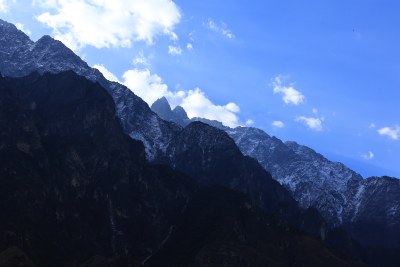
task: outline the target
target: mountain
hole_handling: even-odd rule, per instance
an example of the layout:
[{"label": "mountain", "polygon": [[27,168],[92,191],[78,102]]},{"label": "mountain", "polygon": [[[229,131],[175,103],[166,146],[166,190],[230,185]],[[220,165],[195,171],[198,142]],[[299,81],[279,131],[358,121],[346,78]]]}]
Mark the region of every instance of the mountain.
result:
[{"label": "mountain", "polygon": [[375,246],[379,245],[384,247],[393,248],[400,248],[400,210],[400,179],[389,177],[372,177],[362,181],[353,196],[353,199],[349,202],[352,204],[349,208],[350,224],[351,232],[353,232],[357,239],[370,246]]},{"label": "mountain", "polygon": [[[260,129],[249,127],[237,127],[233,129],[225,126],[221,122],[198,118],[193,118],[192,121],[199,121],[220,129],[226,132],[234,141],[242,153],[257,160],[265,170],[271,173],[272,177],[291,192],[292,196],[305,209],[312,207],[317,209],[332,227],[346,226],[352,234],[355,239],[368,246],[374,245],[400,248],[398,230],[400,226],[398,205],[400,198],[397,193],[400,189],[399,179],[381,178],[372,178],[364,179],[358,174],[341,163],[330,161],[312,149],[292,141],[284,142],[275,137],[270,136]],[[164,108],[159,105],[158,112],[170,109],[168,102],[162,101]],[[375,229],[374,234],[368,233],[368,229]]]},{"label": "mountain", "polygon": [[62,43],[53,39],[49,36],[44,36],[34,43],[29,37],[17,29],[13,24],[0,20],[0,72],[3,76],[20,77],[27,75],[34,71],[41,73],[47,72],[56,73],[70,70],[93,81],[99,82],[107,91],[111,95],[115,102],[117,115],[125,132],[133,138],[142,141],[145,146],[146,155],[149,160],[154,159],[157,154],[164,149],[169,140],[171,139],[177,125],[165,122],[156,115],[141,98],[137,97],[133,92],[126,87],[118,83],[107,81],[98,70],[90,67],[80,58]]},{"label": "mountain", "polygon": [[[66,261],[73,265],[89,257],[86,265],[103,264],[122,266],[136,265],[154,257],[175,243],[168,242],[170,237],[187,233],[186,225],[181,223],[184,218],[202,218],[202,213],[187,215],[188,202],[199,197],[202,204],[205,200],[204,187],[222,185],[225,189],[213,192],[229,199],[231,193],[244,194],[254,206],[268,212],[267,216],[284,216],[289,222],[289,228],[294,226],[290,216],[300,218],[296,227],[321,236],[321,221],[318,213],[311,208],[302,213],[286,190],[279,185],[256,161],[246,156],[224,132],[200,123],[192,123],[183,129],[187,116],[182,108],[169,109],[173,115],[163,120],[127,88],[117,83],[106,80],[98,70],[91,68],[63,44],[46,35],[34,43],[13,25],[0,20],[0,72],[6,76],[21,77],[35,71],[32,75],[19,79],[1,78],[1,126],[0,157],[2,161],[0,211],[5,220],[1,222],[0,249],[4,251],[15,246],[22,247],[29,258],[43,266],[53,266]],[[190,256],[197,258],[202,248],[222,238],[224,242],[242,242],[226,236],[211,236]],[[237,244],[216,254],[229,262],[229,254],[237,252]],[[215,212],[230,216],[222,210],[236,208],[223,205]],[[308,261],[296,259],[293,264],[305,265]],[[312,250],[304,250],[304,257],[312,257]],[[327,250],[329,255],[337,255],[326,247],[311,246]],[[167,166],[153,165],[158,162],[171,166],[173,170]],[[355,197],[359,190],[356,186],[352,191]],[[258,210],[250,218],[259,218]],[[252,258],[244,253],[239,258]],[[222,124],[207,122],[221,128]],[[167,121],[179,119],[178,124]],[[224,157],[224,148],[230,152]],[[196,221],[190,223],[204,227]],[[358,214],[362,214],[359,209],[353,208]],[[185,164],[198,171],[189,170]],[[257,224],[248,223],[256,229]],[[149,165],[146,158],[154,164]],[[377,197],[382,201],[390,200]],[[221,192],[229,189],[229,193]]]},{"label": "mountain", "polygon": [[143,144],[125,135],[115,115],[115,106],[111,96],[100,86],[70,71],[54,75],[34,73],[27,77],[15,79],[0,77],[0,218],[0,252],[17,245],[39,266],[62,266],[68,263],[81,262],[95,255],[112,256],[127,256],[131,259],[142,260],[158,248],[196,188],[192,179],[165,167],[146,164]]},{"label": "mountain", "polygon": [[[0,78],[0,165],[0,259],[1,266],[175,266],[182,249],[189,249],[191,253],[183,255],[185,263],[201,262],[201,266],[217,266],[209,260],[235,266],[256,261],[260,263],[277,262],[285,266],[306,265],[323,266],[327,264],[349,266],[364,266],[357,258],[345,257],[326,247],[323,242],[292,228],[281,219],[268,216],[254,204],[250,194],[239,193],[224,187],[209,187],[182,173],[174,171],[168,167],[146,163],[144,145],[126,135],[116,118],[114,102],[101,85],[69,71],[56,74],[42,74],[34,73],[22,78]],[[274,184],[275,195],[264,196],[271,205],[280,201],[293,202],[289,194],[270,178],[267,182]],[[213,131],[212,127],[198,123],[193,123],[207,129]],[[175,243],[183,237],[186,243]],[[222,130],[223,138],[229,138]],[[294,253],[288,258],[285,253]]]},{"label": "mountain", "polygon": [[168,121],[173,122],[184,127],[190,123],[190,119],[188,117],[186,112],[182,107],[178,106],[177,106],[172,110],[166,98],[162,97],[154,102],[151,107],[151,111],[152,110],[157,114],[164,120]]}]

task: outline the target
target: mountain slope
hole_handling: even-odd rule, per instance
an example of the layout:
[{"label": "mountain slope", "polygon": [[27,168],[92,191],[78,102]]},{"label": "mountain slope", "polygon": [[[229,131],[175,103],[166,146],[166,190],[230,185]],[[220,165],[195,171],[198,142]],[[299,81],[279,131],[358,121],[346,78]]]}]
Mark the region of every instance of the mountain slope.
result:
[{"label": "mountain slope", "polygon": [[[269,171],[274,179],[287,188],[303,208],[315,207],[331,226],[345,225],[356,239],[368,246],[373,245],[387,247],[400,247],[398,241],[400,237],[398,233],[400,212],[398,206],[400,199],[398,179],[380,178],[372,178],[364,179],[358,174],[340,163],[332,162],[308,147],[300,145],[294,142],[283,142],[277,138],[270,136],[260,129],[249,127],[237,127],[233,129],[222,125],[222,123],[201,118],[193,118],[192,121],[200,121],[225,131],[235,142],[242,153],[257,160],[265,170]],[[164,108],[159,107],[159,112],[171,110],[163,100]],[[375,234],[368,233],[368,229],[374,229]]]},{"label": "mountain slope", "polygon": [[201,189],[191,200],[185,213],[163,248],[146,262],[146,266],[229,266],[233,267],[256,266],[364,266],[360,261],[349,258],[341,258],[334,252],[324,247],[323,243],[312,238],[292,228],[283,221],[265,215],[256,207],[251,205],[251,200],[243,194],[231,191],[222,187],[214,186]]},{"label": "mountain slope", "polygon": [[39,266],[60,266],[67,263],[82,262],[93,255],[116,256],[127,256],[142,260],[158,248],[196,187],[191,179],[166,167],[147,165],[142,144],[125,135],[115,116],[115,107],[112,99],[102,87],[71,72],[54,75],[46,74],[42,76],[36,73],[20,79],[0,78],[0,218],[0,252],[12,246],[18,246]]},{"label": "mountain slope", "polygon": [[233,141],[224,131],[200,122],[193,122],[177,133],[171,141],[166,150],[166,155],[160,158],[157,162],[168,165],[193,177],[202,185],[217,185],[226,187],[236,191],[246,193],[254,205],[271,215],[283,218],[292,225],[315,236],[324,239],[326,232],[326,226],[324,221],[319,214],[312,209],[305,210],[301,209],[291,196],[289,192],[273,179],[270,174],[261,167],[257,161],[249,157],[243,155]]}]

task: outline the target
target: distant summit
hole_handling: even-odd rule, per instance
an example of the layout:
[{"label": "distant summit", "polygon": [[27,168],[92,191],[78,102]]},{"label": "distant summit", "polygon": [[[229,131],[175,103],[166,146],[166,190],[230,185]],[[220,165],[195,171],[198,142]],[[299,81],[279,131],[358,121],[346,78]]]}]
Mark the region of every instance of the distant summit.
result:
[{"label": "distant summit", "polygon": [[167,121],[173,122],[184,127],[190,123],[190,119],[188,117],[186,112],[181,106],[177,106],[172,110],[169,104],[169,103],[165,97],[162,97],[154,102],[151,107],[152,110],[156,113],[163,119]]}]

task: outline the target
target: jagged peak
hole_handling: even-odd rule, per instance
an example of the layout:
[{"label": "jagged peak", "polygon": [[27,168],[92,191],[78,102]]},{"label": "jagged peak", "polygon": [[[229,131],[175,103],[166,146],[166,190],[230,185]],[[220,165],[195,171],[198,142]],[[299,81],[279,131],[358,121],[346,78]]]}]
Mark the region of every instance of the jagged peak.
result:
[{"label": "jagged peak", "polygon": [[165,96],[162,97],[156,100],[153,104],[154,106],[155,103],[159,103],[168,104],[169,106],[169,103]]},{"label": "jagged peak", "polygon": [[43,35],[37,42],[48,42],[57,41],[50,36],[48,35]]},{"label": "jagged peak", "polygon": [[1,19],[0,20],[0,27],[5,28],[13,29],[14,30],[18,30],[17,27],[13,24],[8,22]]},{"label": "jagged peak", "polygon": [[74,54],[74,56],[76,56],[73,51],[66,46],[60,41],[55,39],[48,35],[45,35],[35,42],[36,47],[37,46],[44,46],[61,48],[63,51],[67,51],[70,53]]},{"label": "jagged peak", "polygon": [[162,97],[158,99],[151,105],[151,109],[155,111],[155,112],[162,111],[171,111],[171,109],[170,105],[168,101],[165,97]]},{"label": "jagged peak", "polygon": [[13,24],[6,21],[0,19],[0,40],[6,41],[8,43],[17,43],[22,41],[24,43],[33,43],[33,41],[24,32],[20,30]]}]

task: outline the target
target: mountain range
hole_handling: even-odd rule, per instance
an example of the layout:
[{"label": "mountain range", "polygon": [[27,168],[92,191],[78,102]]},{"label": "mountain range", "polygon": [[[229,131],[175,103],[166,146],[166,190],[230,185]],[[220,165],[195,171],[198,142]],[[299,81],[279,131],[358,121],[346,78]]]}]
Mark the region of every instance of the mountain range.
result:
[{"label": "mountain range", "polygon": [[0,133],[1,181],[0,264],[5,261],[10,267],[17,258],[27,266],[122,266],[363,266],[397,266],[400,246],[399,213],[399,180],[387,177],[365,179],[342,164],[331,162],[311,149],[293,142],[283,142],[259,129],[248,127],[228,128],[217,122],[199,118],[189,119],[184,109],[178,106],[172,110],[165,98],[156,101],[151,108],[124,85],[106,80],[99,71],[90,67],[62,43],[46,35],[35,42],[11,24],[0,20]]}]

